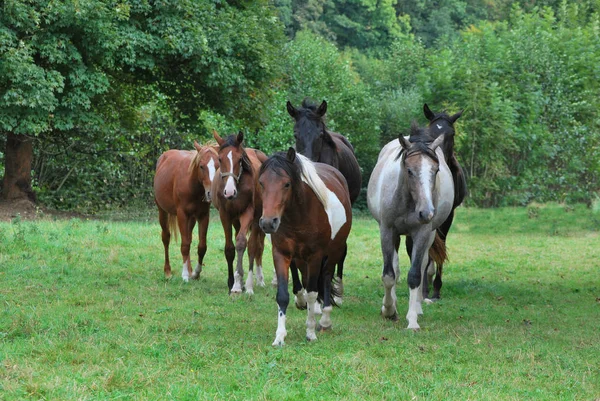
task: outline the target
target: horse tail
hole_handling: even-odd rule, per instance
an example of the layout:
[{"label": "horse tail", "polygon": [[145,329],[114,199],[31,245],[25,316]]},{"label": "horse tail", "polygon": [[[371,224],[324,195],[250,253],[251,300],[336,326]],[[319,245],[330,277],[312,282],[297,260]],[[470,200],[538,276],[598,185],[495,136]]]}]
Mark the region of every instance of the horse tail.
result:
[{"label": "horse tail", "polygon": [[326,267],[328,258],[327,256],[322,259],[321,269],[319,273],[318,286],[318,293],[317,297],[318,301],[323,302],[325,295],[325,284],[327,279],[331,279],[330,292],[330,300],[332,306],[338,306],[335,301],[335,297],[341,297],[341,295],[337,289],[337,286],[333,285],[338,281],[334,278],[332,278],[327,274]]},{"label": "horse tail", "polygon": [[443,241],[438,231],[436,229],[434,241],[429,251],[429,256],[434,261],[437,266],[442,266],[444,262],[448,260],[447,251],[445,241]]},{"label": "horse tail", "polygon": [[172,235],[175,241],[178,241],[178,228],[177,217],[178,216],[169,214],[168,217],[168,221],[169,231]]}]

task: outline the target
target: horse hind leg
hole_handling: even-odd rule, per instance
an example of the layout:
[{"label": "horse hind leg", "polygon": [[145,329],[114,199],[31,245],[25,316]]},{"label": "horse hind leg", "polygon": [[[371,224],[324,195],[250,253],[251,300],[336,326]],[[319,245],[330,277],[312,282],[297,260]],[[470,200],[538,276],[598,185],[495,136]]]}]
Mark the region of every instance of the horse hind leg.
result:
[{"label": "horse hind leg", "polygon": [[170,234],[169,216],[167,212],[160,208],[159,209],[159,221],[161,228],[161,237],[164,249],[164,257],[165,261],[163,270],[166,279],[170,279],[172,277],[172,273],[169,258],[169,248],[171,233]]},{"label": "horse hind leg", "polygon": [[347,255],[347,243],[344,247],[343,253],[338,263],[337,268],[337,279],[333,283],[335,296],[334,297],[334,301],[336,305],[342,305],[343,301],[344,288],[343,283],[343,276],[344,262]]},{"label": "horse hind leg", "polygon": [[383,317],[394,321],[398,319],[397,310],[397,298],[396,294],[397,270],[398,258],[397,251],[399,244],[399,237],[390,231],[381,229],[380,235],[381,237],[381,245],[384,262],[382,276],[382,280],[384,287],[384,295],[382,303],[381,313]]},{"label": "horse hind leg", "polygon": [[255,228],[255,232],[257,233],[256,242],[256,251],[255,255],[256,269],[256,277],[257,285],[261,287],[265,287],[264,276],[263,272],[262,259],[264,251],[264,246],[265,234],[257,225]]},{"label": "horse hind leg", "polygon": [[191,241],[192,234],[195,223],[195,218],[187,216],[183,213],[178,213],[177,217],[177,221],[180,229],[181,240],[181,244],[180,248],[183,261],[182,272],[182,278],[184,282],[188,282],[190,277],[192,275],[192,271],[190,255]]},{"label": "horse hind leg", "polygon": [[198,261],[196,266],[192,274],[191,279],[199,279],[203,266],[203,260],[207,250],[207,234],[209,221],[209,217],[208,213],[205,215],[198,219],[198,231],[199,235],[198,254]]}]

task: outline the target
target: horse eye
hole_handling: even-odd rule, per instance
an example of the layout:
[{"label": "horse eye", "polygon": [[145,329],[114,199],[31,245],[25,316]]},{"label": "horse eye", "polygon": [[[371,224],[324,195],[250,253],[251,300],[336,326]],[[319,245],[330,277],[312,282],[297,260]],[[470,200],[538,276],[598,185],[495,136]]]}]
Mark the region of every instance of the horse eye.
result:
[{"label": "horse eye", "polygon": [[289,188],[291,185],[290,181],[289,183],[288,181],[284,186],[284,188]]},{"label": "horse eye", "polygon": [[204,168],[204,166],[200,166],[200,169],[203,170]]},{"label": "horse eye", "polygon": [[414,174],[413,170],[409,168],[408,170],[407,168],[407,171],[410,176],[414,176]]}]

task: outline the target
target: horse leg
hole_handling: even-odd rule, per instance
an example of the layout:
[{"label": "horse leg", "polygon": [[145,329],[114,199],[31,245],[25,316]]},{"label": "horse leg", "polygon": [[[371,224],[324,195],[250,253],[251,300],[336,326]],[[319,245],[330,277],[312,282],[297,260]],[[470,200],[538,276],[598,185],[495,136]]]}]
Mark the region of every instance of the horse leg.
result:
[{"label": "horse leg", "polygon": [[224,212],[220,212],[220,216],[222,225],[224,230],[225,239],[225,243],[224,252],[227,263],[228,269],[228,288],[230,292],[233,286],[234,279],[233,274],[233,261],[235,257],[235,247],[232,240],[232,223],[228,215]]},{"label": "horse leg", "polygon": [[289,256],[282,254],[279,250],[274,248],[273,251],[273,259],[278,282],[276,299],[278,306],[278,322],[275,340],[272,344],[274,346],[283,346],[285,338],[287,334],[286,327],[286,313],[289,302],[288,280],[289,276],[289,268],[291,260]]},{"label": "horse leg", "polygon": [[264,277],[262,263],[262,259],[264,251],[264,246],[265,234],[256,223],[252,229],[255,233],[256,231],[255,247],[256,277],[257,285],[261,287],[265,287]]},{"label": "horse leg", "polygon": [[390,228],[382,226],[380,228],[381,247],[382,251],[384,264],[382,274],[382,279],[384,286],[384,294],[381,311],[382,316],[391,320],[397,320],[396,297],[396,274],[394,266],[394,259],[397,265],[397,252],[395,246],[397,242],[399,245],[399,236]]},{"label": "horse leg", "polygon": [[307,307],[306,291],[303,287],[299,278],[297,263],[305,263],[296,260],[292,260],[290,266],[290,270],[292,275],[293,285],[293,292],[295,296],[295,306],[300,310],[305,310]]},{"label": "horse leg", "polygon": [[[251,228],[250,235],[247,246],[248,250],[249,268],[248,276],[245,284],[246,292],[251,295],[253,294],[254,276],[254,264],[256,256],[257,248],[257,230]],[[259,230],[261,228],[255,227]]]},{"label": "horse leg", "polygon": [[[231,291],[234,293],[242,293],[242,282],[244,274],[243,267],[243,258],[247,245],[247,234],[253,219],[254,212],[253,208],[249,208],[240,216],[239,223],[239,229],[236,235],[236,242],[235,247],[237,259],[237,265],[234,277],[234,284]],[[253,294],[252,280],[249,281],[250,287],[245,289],[249,294]],[[250,260],[250,264],[254,261]]]},{"label": "horse leg", "polygon": [[425,272],[428,262],[428,251],[432,244],[435,236],[435,231],[428,232],[423,230],[413,237],[413,246],[411,260],[411,267],[408,274],[409,298],[409,307],[406,317],[409,329],[419,329],[420,327],[417,322],[418,315],[423,313],[421,304],[422,298],[421,286],[422,280],[422,276]]},{"label": "horse leg", "polygon": [[203,264],[203,259],[206,253],[207,249],[207,234],[209,222],[209,213],[207,213],[198,218],[198,232],[199,236],[198,253],[198,262],[191,277],[194,279],[199,279],[200,273],[202,272]]},{"label": "horse leg", "polygon": [[187,215],[182,211],[178,209],[177,217],[181,238],[181,247],[180,247],[183,260],[182,273],[182,277],[183,281],[188,282],[190,275],[191,277],[192,272],[190,256],[190,249],[193,229],[195,224],[195,217]]},{"label": "horse leg", "polygon": [[164,267],[164,274],[167,279],[171,278],[172,276],[171,268],[169,260],[169,245],[171,236],[168,221],[168,214],[166,211],[159,207],[159,221],[161,228],[161,235],[162,241],[164,248],[164,256],[165,260]]},{"label": "horse leg", "polygon": [[[443,264],[439,264],[441,265],[436,266],[436,273],[435,278],[433,282],[433,295],[432,299],[437,300],[441,299],[442,278]],[[454,214],[454,208],[450,213],[447,219],[442,224],[438,229],[440,237],[445,245],[446,241],[447,235],[453,222]]]},{"label": "horse leg", "polygon": [[323,256],[318,252],[317,254],[313,254],[308,262],[308,267],[306,272],[308,276],[307,279],[307,309],[306,332],[306,339],[309,341],[317,340],[315,329],[316,329],[315,308],[317,304],[318,292],[319,276],[320,272],[323,267]]},{"label": "horse leg", "polygon": [[343,274],[344,262],[347,255],[347,244],[343,248],[343,253],[338,263],[337,268],[337,280],[333,283],[334,289],[334,293],[338,294],[336,295],[334,300],[337,305],[342,305],[343,299],[344,288],[342,278],[343,280]]},{"label": "horse leg", "polygon": [[[332,326],[331,317],[331,313],[333,308],[331,300],[332,298],[332,273],[335,269],[335,265],[331,265],[325,260],[324,271],[320,274],[322,275],[321,284],[323,287],[323,301],[322,316],[316,329],[321,332],[324,331],[331,330]],[[348,249],[345,246],[342,254],[344,258]],[[336,260],[336,255],[330,255],[331,259],[328,260]]]}]

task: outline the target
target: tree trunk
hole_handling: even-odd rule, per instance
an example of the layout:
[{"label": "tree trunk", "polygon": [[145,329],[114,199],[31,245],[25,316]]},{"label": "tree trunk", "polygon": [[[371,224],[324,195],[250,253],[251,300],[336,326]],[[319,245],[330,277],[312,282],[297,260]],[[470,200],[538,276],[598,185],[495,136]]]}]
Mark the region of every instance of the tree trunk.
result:
[{"label": "tree trunk", "polygon": [[23,135],[18,135],[8,132],[7,136],[5,154],[5,169],[2,192],[2,198],[7,200],[28,199],[35,203],[35,194],[31,187],[31,171],[33,155],[33,148],[31,138]]}]

